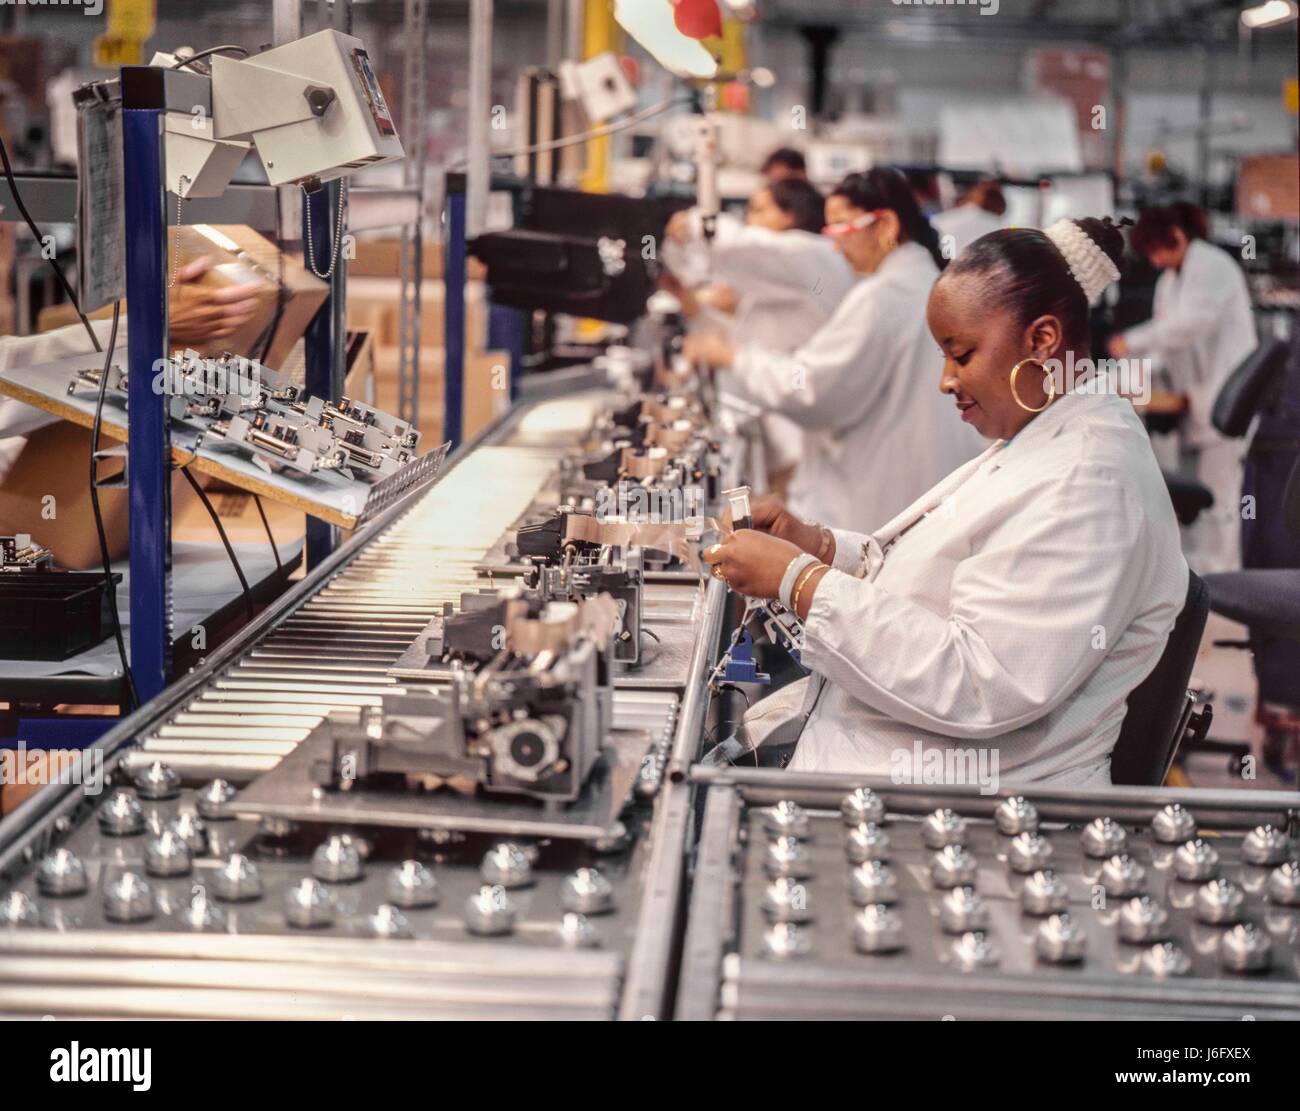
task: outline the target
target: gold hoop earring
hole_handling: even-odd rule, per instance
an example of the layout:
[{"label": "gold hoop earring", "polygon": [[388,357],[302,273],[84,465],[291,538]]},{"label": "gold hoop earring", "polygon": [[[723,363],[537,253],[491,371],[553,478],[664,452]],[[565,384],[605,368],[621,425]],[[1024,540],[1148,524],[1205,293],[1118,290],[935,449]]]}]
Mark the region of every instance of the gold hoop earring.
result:
[{"label": "gold hoop earring", "polygon": [[[1031,356],[1021,360],[1012,369],[1010,374],[1009,385],[1014,401],[1023,410],[1032,413],[1042,412],[1052,401],[1056,395],[1056,386],[1054,376],[1047,369],[1041,360]],[[1017,377],[1020,370],[1026,363],[1034,363],[1044,372],[1048,386],[1047,397],[1043,404],[1036,408],[1027,405],[1019,398],[1016,386]]]}]

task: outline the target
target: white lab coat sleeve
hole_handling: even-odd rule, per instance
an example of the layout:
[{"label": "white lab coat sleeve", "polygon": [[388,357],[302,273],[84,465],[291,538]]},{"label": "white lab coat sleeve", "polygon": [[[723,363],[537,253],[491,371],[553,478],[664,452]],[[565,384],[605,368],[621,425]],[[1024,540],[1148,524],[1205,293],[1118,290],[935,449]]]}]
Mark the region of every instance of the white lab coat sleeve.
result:
[{"label": "white lab coat sleeve", "polygon": [[868,535],[838,528],[830,528],[835,544],[835,550],[832,560],[832,567],[852,575],[860,574],[864,566],[864,549],[869,539]]},{"label": "white lab coat sleeve", "polygon": [[1223,301],[1228,291],[1214,273],[1215,267],[1209,258],[1196,259],[1190,257],[1185,271],[1178,280],[1169,272],[1162,274],[1160,282],[1180,280],[1182,286],[1176,297],[1163,290],[1156,303],[1167,305],[1167,311],[1161,312],[1150,320],[1127,331],[1124,336],[1133,355],[1139,357],[1166,358],[1171,354],[1192,348],[1210,331],[1218,326]]},{"label": "white lab coat sleeve", "polygon": [[1086,475],[1081,469],[1066,480],[1052,479],[1013,516],[1001,522],[953,575],[950,613],[943,615],[863,579],[831,569],[818,584],[804,629],[802,662],[858,700],[907,724],[951,737],[991,738],[1035,721],[1068,699],[1102,660],[1107,645],[1116,643],[1136,612],[1150,552],[1141,507],[1117,475]]},{"label": "white lab coat sleeve", "polygon": [[883,383],[880,378],[893,364],[889,316],[875,296],[858,296],[861,286],[843,300],[833,316],[807,343],[788,355],[752,343],[738,346],[733,364],[738,387],[745,396],[766,409],[780,413],[805,428],[837,430],[855,426],[874,401]]},{"label": "white lab coat sleeve", "polygon": [[778,232],[763,227],[743,226],[727,237],[719,237],[713,248],[713,271],[717,279],[744,291],[760,283],[781,285],[800,284],[809,276],[803,272],[810,270],[810,244],[804,236]]}]

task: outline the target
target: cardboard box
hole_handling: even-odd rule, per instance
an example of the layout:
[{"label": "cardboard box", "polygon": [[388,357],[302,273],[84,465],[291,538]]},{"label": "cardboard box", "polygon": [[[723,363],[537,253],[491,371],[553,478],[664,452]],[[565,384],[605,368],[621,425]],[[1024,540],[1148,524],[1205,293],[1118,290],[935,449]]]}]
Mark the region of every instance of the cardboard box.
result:
[{"label": "cardboard box", "polygon": [[328,284],[307,271],[296,259],[280,251],[272,242],[244,225],[197,225],[167,228],[173,268],[183,266],[205,255],[213,266],[195,284],[200,288],[221,288],[259,282],[266,288],[258,298],[258,308],[253,317],[231,337],[196,347],[202,355],[218,355],[227,350],[246,357],[261,357],[267,330],[274,325],[275,334],[261,361],[273,370],[280,367],[328,295]]}]

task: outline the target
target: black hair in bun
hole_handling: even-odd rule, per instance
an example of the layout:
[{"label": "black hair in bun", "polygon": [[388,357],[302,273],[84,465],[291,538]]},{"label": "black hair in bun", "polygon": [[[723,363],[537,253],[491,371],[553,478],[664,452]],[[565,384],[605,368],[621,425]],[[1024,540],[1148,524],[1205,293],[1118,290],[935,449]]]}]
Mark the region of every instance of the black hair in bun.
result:
[{"label": "black hair in bun", "polygon": [[[1053,315],[1060,321],[1068,344],[1079,345],[1087,339],[1089,306],[1083,291],[1058,247],[1042,230],[1027,228],[1006,228],[985,235],[968,246],[950,265],[944,275],[945,281],[963,274],[981,277],[986,284],[983,293],[993,307],[1012,307],[1022,328],[1043,315]],[[1125,245],[1120,228],[1130,222],[1088,217],[1072,221],[1121,269]]]}]

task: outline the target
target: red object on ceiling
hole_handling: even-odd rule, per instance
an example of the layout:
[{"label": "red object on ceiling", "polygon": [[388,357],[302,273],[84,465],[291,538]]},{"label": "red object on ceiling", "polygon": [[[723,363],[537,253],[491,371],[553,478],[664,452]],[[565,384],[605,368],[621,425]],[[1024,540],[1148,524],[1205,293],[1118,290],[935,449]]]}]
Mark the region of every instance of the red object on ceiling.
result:
[{"label": "red object on ceiling", "polygon": [[712,37],[716,37],[722,35],[722,19],[716,0],[668,0],[673,4],[675,25],[682,34],[697,40]]}]

